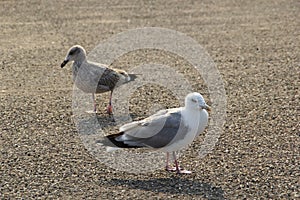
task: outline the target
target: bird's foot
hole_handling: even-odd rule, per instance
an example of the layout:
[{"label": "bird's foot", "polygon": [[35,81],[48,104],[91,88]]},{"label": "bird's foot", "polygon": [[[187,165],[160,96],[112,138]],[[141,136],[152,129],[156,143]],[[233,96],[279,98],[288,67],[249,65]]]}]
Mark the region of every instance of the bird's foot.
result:
[{"label": "bird's foot", "polygon": [[[166,171],[173,172],[177,171],[176,167],[166,166],[165,169]],[[183,170],[183,169],[179,167],[179,170]]]},{"label": "bird's foot", "polygon": [[111,115],[113,113],[113,109],[112,105],[108,105],[107,110],[107,114]]},{"label": "bird's foot", "polygon": [[166,166],[165,169],[166,171],[171,172],[175,172],[176,171],[176,167],[174,167]]},{"label": "bird's foot", "polygon": [[188,170],[183,169],[179,169],[181,170],[177,171],[177,174],[190,174],[193,172]]},{"label": "bird's foot", "polygon": [[84,112],[87,112],[85,113],[92,114],[97,114],[98,113],[97,110],[89,110]]},{"label": "bird's foot", "polygon": [[[94,99],[94,107],[94,108],[95,109],[86,111],[86,113],[91,114],[97,114],[98,113],[97,110],[97,105],[95,101]],[[94,98],[94,97],[93,95],[93,100]]]},{"label": "bird's foot", "polygon": [[177,174],[190,174],[193,172],[184,169],[180,167],[178,168],[180,169],[176,169],[176,167],[174,167],[166,166],[165,170],[169,172],[177,172]]}]

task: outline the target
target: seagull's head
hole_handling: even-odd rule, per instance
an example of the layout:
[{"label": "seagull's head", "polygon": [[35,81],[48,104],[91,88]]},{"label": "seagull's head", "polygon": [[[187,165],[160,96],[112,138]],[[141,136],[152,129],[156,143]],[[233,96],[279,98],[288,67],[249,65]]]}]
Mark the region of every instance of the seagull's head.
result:
[{"label": "seagull's head", "polygon": [[202,95],[196,92],[194,92],[189,94],[188,94],[185,99],[185,106],[186,108],[195,109],[201,110],[204,109],[208,111],[212,110],[211,109],[210,106],[207,105]]},{"label": "seagull's head", "polygon": [[83,61],[86,57],[86,52],[83,47],[79,45],[74,45],[76,46],[71,47],[68,51],[67,55],[61,65],[61,69],[62,68],[70,61]]}]

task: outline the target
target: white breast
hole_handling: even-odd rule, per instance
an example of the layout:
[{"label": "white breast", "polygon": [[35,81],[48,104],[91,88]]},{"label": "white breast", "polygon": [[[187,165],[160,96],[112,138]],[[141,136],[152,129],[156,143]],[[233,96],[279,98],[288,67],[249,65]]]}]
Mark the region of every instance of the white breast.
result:
[{"label": "white breast", "polygon": [[208,114],[205,109],[200,111],[200,113],[198,109],[194,112],[186,112],[182,111],[182,113],[185,126],[186,124],[189,128],[189,131],[183,139],[173,142],[169,145],[165,147],[160,149],[161,151],[165,152],[169,152],[176,151],[187,146],[192,143],[196,136],[203,132],[208,122]]}]

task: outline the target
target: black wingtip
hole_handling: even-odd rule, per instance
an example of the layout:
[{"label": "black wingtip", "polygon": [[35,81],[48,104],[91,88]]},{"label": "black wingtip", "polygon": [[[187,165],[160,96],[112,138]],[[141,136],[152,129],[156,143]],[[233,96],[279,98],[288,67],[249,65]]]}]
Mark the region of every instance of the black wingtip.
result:
[{"label": "black wingtip", "polygon": [[124,134],[124,132],[118,132],[120,133],[109,135],[104,137],[100,140],[97,141],[97,143],[100,143],[104,145],[105,146],[111,147],[126,148],[141,148],[141,146],[131,146],[127,144],[126,144],[122,141],[117,141],[116,138]]},{"label": "black wingtip", "polygon": [[130,81],[133,81],[138,77],[137,74],[128,74],[129,78],[130,76]]}]

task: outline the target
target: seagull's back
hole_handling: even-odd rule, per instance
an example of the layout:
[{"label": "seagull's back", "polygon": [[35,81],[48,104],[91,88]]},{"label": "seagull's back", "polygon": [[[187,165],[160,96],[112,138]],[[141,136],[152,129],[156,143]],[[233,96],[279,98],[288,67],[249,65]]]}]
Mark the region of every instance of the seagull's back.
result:
[{"label": "seagull's back", "polygon": [[106,92],[112,90],[115,86],[119,79],[119,77],[116,72],[112,69],[103,64],[101,64],[85,61],[86,62],[78,63],[74,62],[73,65],[73,78],[77,87],[83,91],[87,93],[99,93]]}]

